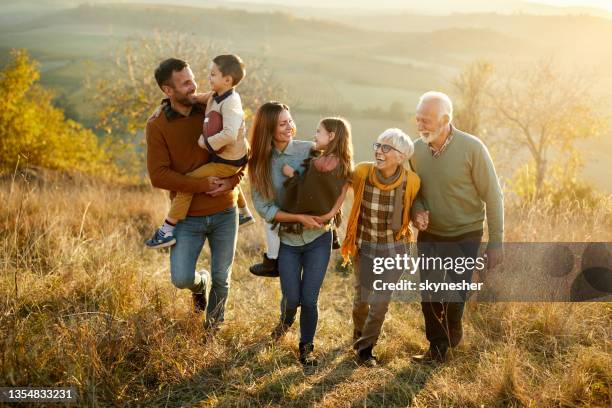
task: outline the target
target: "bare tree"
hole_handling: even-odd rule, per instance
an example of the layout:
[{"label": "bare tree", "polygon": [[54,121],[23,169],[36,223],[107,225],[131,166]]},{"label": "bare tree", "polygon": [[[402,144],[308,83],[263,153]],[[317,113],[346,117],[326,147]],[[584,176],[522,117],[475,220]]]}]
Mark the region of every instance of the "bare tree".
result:
[{"label": "bare tree", "polygon": [[455,108],[454,121],[460,129],[483,138],[482,121],[485,109],[486,99],[494,72],[494,68],[493,64],[485,60],[478,60],[470,65],[456,77],[452,80],[452,84],[455,91],[457,103]]},{"label": "bare tree", "polygon": [[492,107],[494,124],[506,132],[507,137],[498,139],[511,153],[525,147],[530,155],[534,165],[535,181],[534,191],[536,198],[540,196],[549,168],[549,161],[552,154],[560,154],[569,163],[580,159],[581,155],[576,146],[579,140],[592,138],[602,133],[606,126],[606,120],[595,108],[596,104],[585,76],[574,73],[566,73],[554,68],[551,61],[545,61],[523,69],[516,69],[507,74],[498,74],[492,82],[487,99]]},{"label": "bare tree", "polygon": [[[163,96],[153,76],[154,70],[161,60],[171,57],[181,58],[188,61],[198,81],[199,88],[204,90],[208,88],[206,80],[210,62],[215,55],[232,52],[224,49],[219,44],[209,43],[191,35],[175,32],[160,32],[129,41],[114,52],[111,68],[97,78],[88,81],[94,103],[98,110],[99,126],[114,141],[110,146],[115,150],[114,154],[128,172],[142,172],[143,149],[139,147],[144,141],[142,135],[146,120],[161,100]],[[248,74],[240,85],[239,89],[247,117],[262,103],[269,99],[284,100],[286,92],[282,86],[274,81],[271,71],[265,67],[265,60],[243,56]]]}]

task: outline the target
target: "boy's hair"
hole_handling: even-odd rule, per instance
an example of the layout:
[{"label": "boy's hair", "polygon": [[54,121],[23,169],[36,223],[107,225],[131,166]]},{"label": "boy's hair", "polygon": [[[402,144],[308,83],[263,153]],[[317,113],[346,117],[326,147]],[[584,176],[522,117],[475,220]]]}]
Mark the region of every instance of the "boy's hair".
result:
[{"label": "boy's hair", "polygon": [[409,159],[413,155],[414,151],[414,145],[410,137],[405,134],[401,129],[395,128],[390,128],[382,132],[377,139],[378,142],[386,141],[390,145],[405,155],[405,159]]},{"label": "boy's hair", "polygon": [[168,58],[160,63],[155,70],[154,75],[158,85],[162,90],[162,85],[173,86],[170,82],[173,72],[181,71],[190,66],[187,62],[179,59],[173,58]]},{"label": "boy's hair", "polygon": [[344,177],[350,177],[353,169],[353,150],[350,124],[346,119],[339,117],[329,117],[321,120],[320,124],[324,127],[327,132],[332,132],[336,135],[330,142],[323,153],[323,155],[334,155],[340,160],[341,170]]},{"label": "boy's hair", "polygon": [[242,59],[238,56],[234,54],[226,54],[224,55],[220,55],[214,58],[213,61],[217,66],[219,70],[223,76],[231,76],[232,80],[232,86],[237,86],[241,81],[245,77],[246,73]]}]

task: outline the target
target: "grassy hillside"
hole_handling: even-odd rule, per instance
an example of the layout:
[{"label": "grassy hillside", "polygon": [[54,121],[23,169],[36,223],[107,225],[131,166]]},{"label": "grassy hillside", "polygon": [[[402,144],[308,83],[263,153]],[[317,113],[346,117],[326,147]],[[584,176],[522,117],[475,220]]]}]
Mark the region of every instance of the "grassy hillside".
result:
[{"label": "grassy hillside", "polygon": [[[297,362],[297,326],[278,344],[271,343],[268,336],[278,317],[279,291],[278,280],[255,278],[246,269],[259,258],[264,235],[260,225],[240,233],[226,323],[216,337],[205,341],[201,317],[190,313],[190,294],[174,289],[169,280],[168,253],[144,250],[142,242],[166,210],[166,195],[148,188],[121,186],[75,177],[45,176],[29,183],[5,179],[0,185],[0,355],[0,385],[77,386],[81,405],[272,407],[414,406],[419,407],[539,406],[598,407],[610,406],[612,315],[610,304],[470,304],[466,310],[465,342],[453,352],[452,360],[437,367],[424,367],[411,362],[410,356],[426,347],[419,304],[393,302],[377,350],[383,364],[374,370],[355,366],[350,349],[352,278],[336,271],[332,260],[322,289],[316,351],[323,362],[317,370],[304,372]],[[554,241],[609,240],[612,221],[608,202],[591,212],[551,212],[545,208],[509,208],[507,213],[508,239],[519,241]],[[199,267],[208,269],[208,249],[201,258]]]}]

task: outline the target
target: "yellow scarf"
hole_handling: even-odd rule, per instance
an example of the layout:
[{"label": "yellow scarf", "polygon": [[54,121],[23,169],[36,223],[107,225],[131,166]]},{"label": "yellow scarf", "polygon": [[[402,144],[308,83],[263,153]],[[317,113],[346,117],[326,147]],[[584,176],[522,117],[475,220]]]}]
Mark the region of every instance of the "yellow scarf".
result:
[{"label": "yellow scarf", "polygon": [[354,168],[353,179],[354,199],[347,224],[346,235],[341,247],[341,254],[344,260],[343,265],[350,263],[350,256],[355,256],[357,251],[356,243],[358,222],[365,184],[367,179],[374,186],[379,189],[385,191],[394,189],[401,185],[405,180],[408,180],[404,194],[404,201],[402,219],[402,225],[396,236],[396,240],[406,237],[411,241],[413,237],[409,227],[410,219],[410,210],[414,199],[420,187],[420,178],[413,172],[404,168],[401,176],[394,182],[390,184],[382,184],[378,179],[373,163],[361,163]]}]

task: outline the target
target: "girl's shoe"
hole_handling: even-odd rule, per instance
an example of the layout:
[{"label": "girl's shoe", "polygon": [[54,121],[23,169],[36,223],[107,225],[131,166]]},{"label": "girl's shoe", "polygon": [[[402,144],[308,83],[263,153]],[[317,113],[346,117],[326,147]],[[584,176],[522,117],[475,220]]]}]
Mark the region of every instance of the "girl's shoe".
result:
[{"label": "girl's shoe", "polygon": [[248,269],[251,273],[257,276],[270,277],[279,277],[278,264],[277,259],[272,259],[268,258],[266,252],[263,255],[263,262],[258,264],[253,265]]},{"label": "girl's shoe", "polygon": [[148,248],[153,249],[158,249],[168,247],[175,245],[176,240],[171,231],[164,233],[160,227],[155,232],[152,238],[151,238],[144,243]]}]

